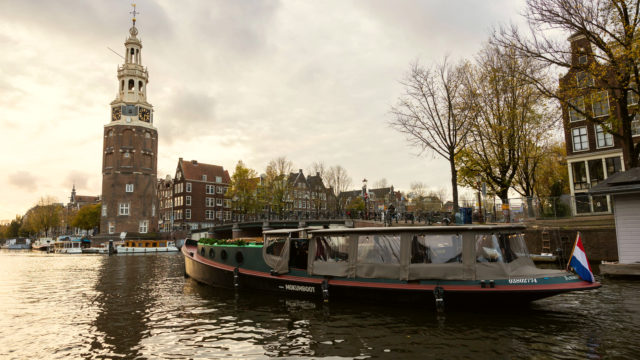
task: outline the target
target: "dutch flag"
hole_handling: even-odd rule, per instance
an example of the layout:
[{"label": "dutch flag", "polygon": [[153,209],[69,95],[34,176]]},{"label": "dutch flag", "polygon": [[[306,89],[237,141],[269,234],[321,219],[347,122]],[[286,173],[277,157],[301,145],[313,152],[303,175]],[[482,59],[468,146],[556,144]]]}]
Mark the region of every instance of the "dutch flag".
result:
[{"label": "dutch flag", "polygon": [[580,233],[578,232],[575,245],[572,253],[570,259],[569,266],[571,266],[581,279],[593,283],[595,280],[588,261],[586,255],[583,245],[581,240]]}]

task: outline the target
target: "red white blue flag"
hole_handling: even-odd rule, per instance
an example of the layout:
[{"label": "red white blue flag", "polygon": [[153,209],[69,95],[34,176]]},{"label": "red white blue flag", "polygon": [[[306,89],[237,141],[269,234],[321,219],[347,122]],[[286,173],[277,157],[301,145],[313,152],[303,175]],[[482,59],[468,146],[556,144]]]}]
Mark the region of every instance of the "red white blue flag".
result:
[{"label": "red white blue flag", "polygon": [[594,282],[595,280],[589,263],[587,259],[585,251],[581,240],[580,233],[578,232],[574,249],[571,255],[569,264],[574,270],[578,275],[582,279],[589,282]]}]

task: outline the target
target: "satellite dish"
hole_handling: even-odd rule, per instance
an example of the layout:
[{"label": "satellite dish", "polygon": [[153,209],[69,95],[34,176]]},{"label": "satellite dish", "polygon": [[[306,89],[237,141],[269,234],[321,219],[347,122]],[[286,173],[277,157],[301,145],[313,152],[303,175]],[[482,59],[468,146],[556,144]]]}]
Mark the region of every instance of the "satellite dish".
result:
[{"label": "satellite dish", "polygon": [[120,235],[120,239],[123,240],[126,238],[127,232],[121,232]]}]

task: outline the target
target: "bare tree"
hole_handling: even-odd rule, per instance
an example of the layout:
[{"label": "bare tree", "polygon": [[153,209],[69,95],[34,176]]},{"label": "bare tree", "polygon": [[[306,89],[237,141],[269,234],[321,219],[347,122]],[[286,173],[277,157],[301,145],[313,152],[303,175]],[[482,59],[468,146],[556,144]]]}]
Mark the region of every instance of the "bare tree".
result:
[{"label": "bare tree", "polygon": [[405,93],[399,99],[397,104],[390,109],[395,118],[389,122],[392,127],[405,135],[408,141],[423,152],[428,151],[446,159],[450,165],[454,212],[458,209],[457,173],[456,158],[466,144],[468,112],[467,107],[463,105],[463,89],[462,74],[465,70],[465,65],[453,66],[449,64],[446,58],[441,63],[428,68],[424,68],[416,63],[411,66],[410,72],[403,82]]},{"label": "bare tree", "polygon": [[338,197],[340,193],[347,191],[352,184],[352,180],[349,176],[346,170],[340,165],[330,167],[326,173],[326,185],[330,187],[333,191],[336,199],[336,211],[340,212],[342,209],[344,204],[340,204]]},{"label": "bare tree", "polygon": [[[640,152],[640,142],[634,146],[632,124],[635,113],[628,108],[631,98],[638,98],[638,84],[640,84],[640,55],[637,50],[640,39],[640,3],[636,0],[528,0],[525,15],[529,25],[528,33],[524,34],[516,27],[504,28],[495,34],[492,41],[505,46],[511,46],[522,57],[534,59],[547,67],[549,73],[559,73],[562,69],[582,73],[582,79],[594,79],[581,86],[574,81],[568,81],[560,86],[530,79],[544,94],[557,100],[569,111],[577,113],[591,122],[601,126],[621,142],[623,149],[625,168],[638,167],[638,156]],[[576,101],[576,97],[582,94],[576,91],[577,86],[592,92],[607,90],[611,110],[608,116],[597,118],[586,103],[593,101],[590,96],[585,96],[583,101]],[[582,39],[590,46],[585,47],[581,45],[573,48],[565,41],[556,41],[558,30],[575,40]],[[586,61],[575,61],[581,56],[585,56]]]},{"label": "bare tree", "polygon": [[384,188],[389,187],[388,182],[386,178],[382,178],[374,182],[372,187],[373,189]]}]

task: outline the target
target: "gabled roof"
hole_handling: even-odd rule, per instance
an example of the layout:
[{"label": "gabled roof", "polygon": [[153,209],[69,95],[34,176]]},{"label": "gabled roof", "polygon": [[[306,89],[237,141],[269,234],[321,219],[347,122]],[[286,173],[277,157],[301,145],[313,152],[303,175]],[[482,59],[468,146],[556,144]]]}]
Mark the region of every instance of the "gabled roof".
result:
[{"label": "gabled roof", "polygon": [[98,196],[92,196],[76,195],[75,198],[75,202],[78,203],[92,203],[100,201]]},{"label": "gabled roof", "polygon": [[202,176],[206,174],[207,182],[214,182],[217,176],[222,178],[222,183],[230,184],[230,177],[228,171],[223,168],[222,166],[202,163],[197,162],[196,160],[186,161],[181,158],[180,157],[178,166],[182,171],[184,178],[190,180],[202,181]]},{"label": "gabled roof", "polygon": [[595,195],[606,194],[640,193],[640,167],[636,167],[627,171],[614,174],[589,190],[589,194]]},{"label": "gabled roof", "polygon": [[322,187],[323,189],[325,188],[324,185],[323,181],[320,175],[317,173],[316,175],[308,176],[307,177],[307,181],[310,187],[314,188],[318,186]]}]

